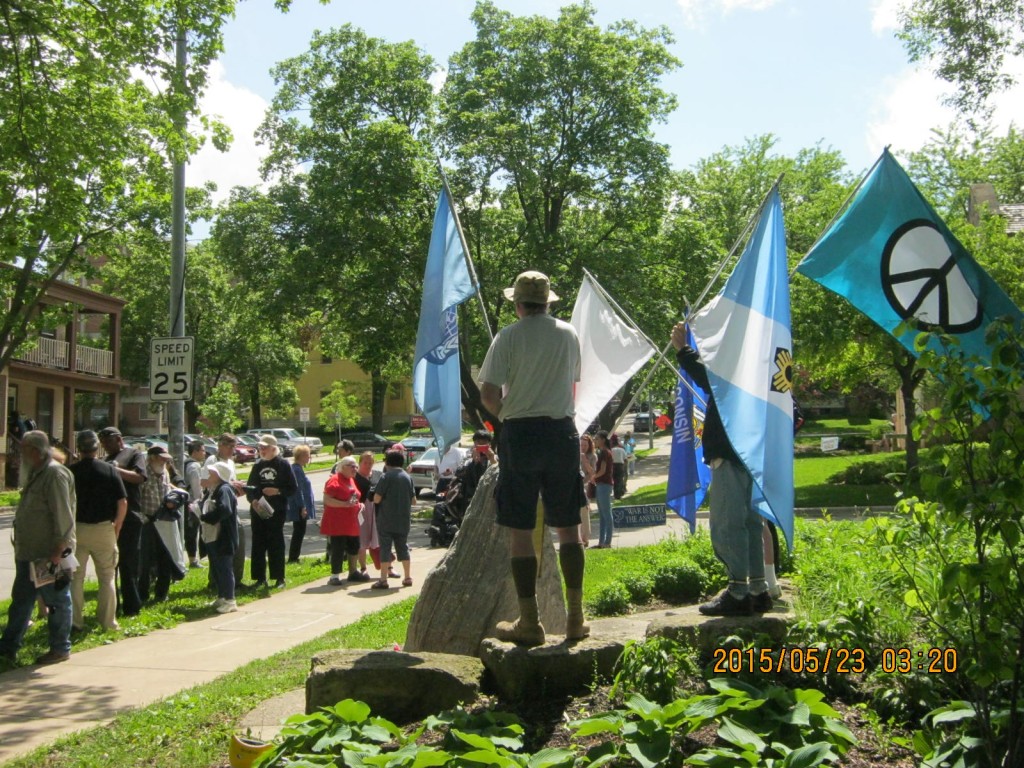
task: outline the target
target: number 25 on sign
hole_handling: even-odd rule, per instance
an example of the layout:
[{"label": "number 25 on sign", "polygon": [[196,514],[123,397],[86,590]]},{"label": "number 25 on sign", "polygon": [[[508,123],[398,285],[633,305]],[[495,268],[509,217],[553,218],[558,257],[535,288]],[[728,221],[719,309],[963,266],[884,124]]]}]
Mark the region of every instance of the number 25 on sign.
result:
[{"label": "number 25 on sign", "polygon": [[153,338],[151,344],[151,368],[150,385],[151,399],[155,401],[191,400],[193,396],[193,373],[195,341],[193,336]]}]

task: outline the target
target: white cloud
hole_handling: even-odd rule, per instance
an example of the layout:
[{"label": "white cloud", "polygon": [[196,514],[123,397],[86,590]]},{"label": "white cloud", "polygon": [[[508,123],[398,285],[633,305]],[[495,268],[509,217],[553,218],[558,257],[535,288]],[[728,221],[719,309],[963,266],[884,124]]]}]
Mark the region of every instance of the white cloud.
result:
[{"label": "white cloud", "polygon": [[199,186],[210,180],[217,184],[217,192],[213,195],[216,202],[225,200],[233,186],[261,184],[259,165],[266,152],[266,148],[257,145],[254,133],[263,119],[268,103],[259,95],[245,88],[235,85],[228,80],[222,62],[214,61],[209,68],[209,83],[200,105],[202,113],[218,119],[230,128],[233,138],[228,152],[220,152],[208,141],[189,163],[186,173],[186,183],[190,186]]},{"label": "white cloud", "polygon": [[[877,155],[886,144],[891,144],[893,151],[916,151],[932,138],[931,129],[945,129],[957,119],[956,111],[942,102],[951,89],[949,85],[936,79],[930,71],[924,68],[908,68],[901,73],[886,79],[879,90],[883,95],[877,99],[866,126],[866,142],[871,153]],[[1019,81],[1016,86],[995,96],[992,101],[993,111],[991,125],[998,134],[1004,134],[1011,124],[1024,127],[1024,62],[1018,59],[1008,62],[1007,71]]]},{"label": "white cloud", "polygon": [[446,82],[448,75],[448,70],[441,67],[436,67],[428,79],[428,81],[431,85],[435,94],[440,92]]},{"label": "white cloud", "polygon": [[871,7],[872,21],[871,26],[873,33],[879,36],[899,28],[899,11],[905,4],[907,0],[872,0]]},{"label": "white cloud", "polygon": [[723,15],[736,11],[761,11],[778,4],[781,0],[676,0],[682,12],[687,26],[692,27],[700,27],[709,14],[716,11]]}]

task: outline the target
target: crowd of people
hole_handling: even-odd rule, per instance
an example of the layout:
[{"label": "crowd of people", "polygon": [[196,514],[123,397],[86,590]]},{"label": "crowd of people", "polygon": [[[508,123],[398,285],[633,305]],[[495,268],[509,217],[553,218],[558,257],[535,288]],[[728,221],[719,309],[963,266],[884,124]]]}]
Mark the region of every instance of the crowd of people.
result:
[{"label": "crowd of people", "polygon": [[[291,465],[282,457],[274,435],[260,436],[258,460],[243,483],[233,459],[236,436],[226,433],[217,438],[217,451],[208,457],[201,441],[187,444],[184,471],[179,474],[168,451],[158,445],[143,451],[127,443],[119,429],[110,426],[97,433],[87,429],[76,435],[76,461],[65,467],[66,456],[52,445],[46,433],[32,429],[20,435],[19,450],[28,470],[14,522],[15,578],[7,623],[0,638],[0,658],[13,663],[37,606],[48,627],[50,651],[36,659],[37,664],[59,663],[70,658],[72,632],[84,631],[84,584],[87,565],[91,560],[97,579],[96,619],[102,630],[120,630],[117,617],[138,615],[144,605],[167,601],[172,584],[208,560],[210,586],[218,596],[210,605],[220,614],[237,611],[236,590],[242,587],[246,557],[245,528],[239,524],[238,501],[245,496],[251,511],[250,589],[285,587],[285,522],[292,522],[288,561],[298,561],[309,521],[318,519],[312,483],[305,471],[311,457],[307,446],[298,446]],[[356,460],[351,442],[341,441],[338,460],[325,487],[321,533],[329,537],[330,584],[338,586],[347,565],[348,581],[368,582],[367,554],[381,574],[370,587],[388,590],[390,577],[412,586],[411,562],[408,544],[414,491],[402,451],[388,451],[383,472],[374,469],[375,455],[369,451]]]}]

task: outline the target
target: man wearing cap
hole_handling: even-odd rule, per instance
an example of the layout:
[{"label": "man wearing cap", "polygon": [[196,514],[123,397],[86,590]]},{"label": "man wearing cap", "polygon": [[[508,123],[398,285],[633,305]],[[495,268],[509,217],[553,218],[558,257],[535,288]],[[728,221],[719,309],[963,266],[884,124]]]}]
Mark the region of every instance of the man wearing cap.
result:
[{"label": "man wearing cap", "polygon": [[75,549],[75,508],[76,504],[74,479],[68,468],[53,460],[48,436],[43,431],[33,430],[24,434],[21,443],[21,457],[28,470],[27,481],[22,490],[14,521],[15,578],[12,588],[7,624],[0,638],[0,657],[13,664],[21,645],[39,594],[48,608],[49,652],[36,659],[36,664],[53,664],[70,659],[71,599],[68,580],[59,578],[37,588],[31,574],[33,565],[48,562],[54,566]]},{"label": "man wearing cap", "polygon": [[547,307],[559,298],[551,291],[547,275],[530,271],[519,274],[513,287],[505,290],[505,297],[514,302],[518,321],[497,333],[480,370],[481,397],[485,406],[504,423],[499,438],[500,472],[497,491],[497,523],[510,529],[511,570],[519,602],[519,619],[497,624],[497,638],[530,646],[544,643],[544,627],[539,623],[536,590],[538,563],[533,544],[538,495],[543,498],[545,523],[556,529],[559,541],[559,562],[566,588],[567,608],[566,639],[580,639],[590,634],[582,611],[584,556],[578,532],[580,510],[585,498],[580,474],[579,439],[574,423],[574,388],[582,370],[579,340],[573,326],[549,316]]},{"label": "man wearing cap", "polygon": [[182,580],[187,570],[181,534],[176,520],[169,520],[162,511],[168,491],[172,488],[170,470],[173,459],[166,449],[157,444],[147,450],[148,468],[148,480],[143,484],[141,501],[144,520],[142,539],[139,581],[139,593],[144,602],[148,600],[151,575],[155,569],[154,601],[161,602],[167,599],[171,582]]},{"label": "man wearing cap", "polygon": [[85,430],[77,434],[76,445],[81,459],[69,467],[74,477],[77,501],[76,516],[76,533],[77,543],[75,554],[79,564],[72,581],[72,624],[75,629],[83,629],[84,585],[87,560],[91,557],[96,572],[98,587],[96,616],[103,630],[115,630],[119,628],[115,619],[116,605],[115,576],[118,558],[117,539],[127,514],[127,496],[124,484],[111,464],[96,459],[100,446],[98,436],[91,430]]},{"label": "man wearing cap", "polygon": [[[233,458],[237,439],[233,434],[224,432],[217,439],[217,452],[211,456],[207,458],[200,472],[200,480],[208,487],[212,465],[216,462],[225,463],[230,469],[230,478],[225,481],[231,488],[237,497],[243,495],[245,490],[245,484],[238,480],[236,466]],[[233,552],[232,566],[236,585],[241,585],[244,574],[246,551],[246,539],[245,528],[238,524],[237,529],[237,544]],[[212,586],[217,587],[212,572],[209,576],[209,582]]]},{"label": "man wearing cap", "polygon": [[143,520],[141,514],[141,487],[147,478],[146,460],[143,452],[125,444],[121,431],[113,426],[101,429],[98,435],[106,456],[106,462],[112,465],[124,485],[127,496],[127,512],[117,540],[118,550],[118,572],[122,615],[133,616],[139,613],[142,603],[138,588]]},{"label": "man wearing cap", "polygon": [[299,491],[289,464],[280,454],[276,438],[268,433],[259,437],[258,445],[260,457],[251,471],[246,488],[246,494],[251,507],[261,499],[265,499],[273,511],[268,518],[261,517],[255,510],[251,513],[252,545],[250,566],[252,579],[257,587],[267,586],[267,561],[269,561],[269,574],[274,583],[274,587],[279,589],[285,587],[285,547],[283,530],[287,512],[288,498]]}]

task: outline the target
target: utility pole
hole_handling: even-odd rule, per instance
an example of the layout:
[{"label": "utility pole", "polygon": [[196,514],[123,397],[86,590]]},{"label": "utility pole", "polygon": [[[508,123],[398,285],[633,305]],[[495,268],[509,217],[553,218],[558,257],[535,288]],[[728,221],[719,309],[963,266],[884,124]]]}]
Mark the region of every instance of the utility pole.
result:
[{"label": "utility pole", "polygon": [[[175,106],[174,125],[179,141],[172,149],[173,182],[172,187],[170,317],[170,337],[181,337],[185,335],[185,136],[187,126],[183,101],[178,99]],[[184,400],[172,400],[167,403],[168,417],[169,449],[178,469],[184,468]],[[175,49],[176,60],[174,89],[184,89],[186,80],[186,31],[180,16]]]}]

